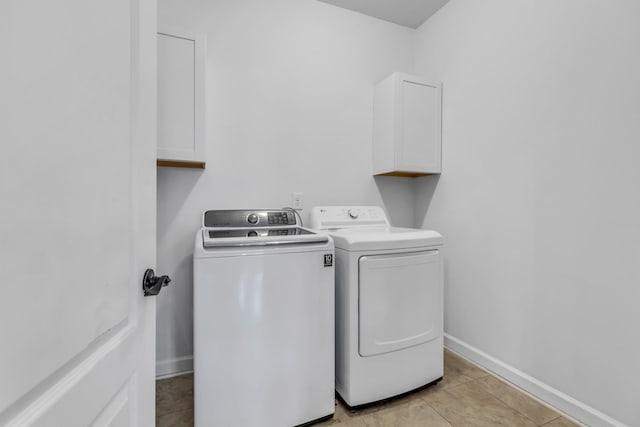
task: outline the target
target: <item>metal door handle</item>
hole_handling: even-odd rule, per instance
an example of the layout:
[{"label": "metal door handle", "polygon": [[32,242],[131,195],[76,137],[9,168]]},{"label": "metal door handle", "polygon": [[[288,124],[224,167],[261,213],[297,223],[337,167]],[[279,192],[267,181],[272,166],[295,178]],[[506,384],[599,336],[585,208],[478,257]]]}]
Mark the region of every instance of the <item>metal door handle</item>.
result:
[{"label": "metal door handle", "polygon": [[144,274],[143,278],[142,287],[145,296],[153,296],[158,295],[163,286],[167,286],[171,282],[171,278],[166,275],[160,276],[156,276],[153,269],[147,269]]}]

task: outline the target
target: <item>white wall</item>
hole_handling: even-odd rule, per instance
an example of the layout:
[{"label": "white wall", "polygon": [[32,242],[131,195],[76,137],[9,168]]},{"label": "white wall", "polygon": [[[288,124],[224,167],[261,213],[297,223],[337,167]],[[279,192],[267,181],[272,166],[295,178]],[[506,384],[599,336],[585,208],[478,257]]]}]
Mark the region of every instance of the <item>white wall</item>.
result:
[{"label": "white wall", "polygon": [[[452,0],[416,32],[311,0],[231,1],[159,0],[160,23],[208,34],[207,171],[158,169],[158,271],[172,275],[174,281],[158,298],[158,373],[190,369],[192,352],[191,261],[193,238],[203,210],[260,206],[273,207],[289,205],[291,191],[303,191],[305,208],[320,204],[384,203],[395,225],[415,225],[440,230],[447,240],[445,327],[450,345],[593,425],[639,425],[640,361],[640,270],[636,266],[640,257],[640,167],[636,166],[640,153],[640,3],[633,0],[498,1]],[[414,180],[370,177],[371,100],[373,84],[393,71],[414,71],[414,52],[417,72],[444,82],[443,145],[443,175]]]},{"label": "white wall", "polygon": [[222,0],[212,1],[159,0],[160,24],[205,33],[208,39],[207,76],[207,169],[203,171],[162,168],[158,169],[158,271],[173,277],[173,283],[158,296],[158,375],[190,369],[192,348],[192,245],[204,210],[261,207],[290,206],[292,191],[304,193],[304,219],[312,206],[322,204],[384,204],[394,224],[408,226],[414,223],[413,184],[404,178],[372,178],[371,172],[372,85],[394,71],[413,71],[412,30],[312,0]]},{"label": "white wall", "polygon": [[416,224],[443,232],[447,245],[445,326],[450,344],[474,359],[500,369],[592,425],[640,425],[640,195],[640,1],[565,0],[561,1],[453,0],[417,31],[417,72],[444,81],[443,146],[443,172],[440,178],[424,178],[417,181]]}]

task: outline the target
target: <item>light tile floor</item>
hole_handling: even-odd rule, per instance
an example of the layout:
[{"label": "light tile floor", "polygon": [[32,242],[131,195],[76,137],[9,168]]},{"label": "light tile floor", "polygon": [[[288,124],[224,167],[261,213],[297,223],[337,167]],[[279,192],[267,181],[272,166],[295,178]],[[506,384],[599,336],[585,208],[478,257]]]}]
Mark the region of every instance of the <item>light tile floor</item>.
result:
[{"label": "light tile floor", "polygon": [[[354,427],[411,427],[415,426],[436,427],[482,427],[493,426],[516,427],[574,427],[578,425],[528,396],[512,386],[500,380],[450,351],[445,350],[445,367],[444,379],[436,385],[386,403],[351,412],[337,401],[334,419],[316,425],[320,427],[335,425]],[[158,381],[156,388],[156,427],[180,427],[193,426],[193,375],[189,374]]]}]

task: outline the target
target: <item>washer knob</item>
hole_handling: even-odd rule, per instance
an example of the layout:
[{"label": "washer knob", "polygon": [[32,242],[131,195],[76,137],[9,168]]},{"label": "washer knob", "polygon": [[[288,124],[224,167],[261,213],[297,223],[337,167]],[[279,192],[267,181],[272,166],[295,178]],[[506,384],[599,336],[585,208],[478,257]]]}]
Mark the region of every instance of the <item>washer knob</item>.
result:
[{"label": "washer knob", "polygon": [[247,221],[251,224],[255,224],[257,223],[259,218],[257,214],[253,213],[247,216]]},{"label": "washer knob", "polygon": [[358,213],[352,209],[349,209],[348,212],[349,217],[353,219],[357,219],[358,217]]}]

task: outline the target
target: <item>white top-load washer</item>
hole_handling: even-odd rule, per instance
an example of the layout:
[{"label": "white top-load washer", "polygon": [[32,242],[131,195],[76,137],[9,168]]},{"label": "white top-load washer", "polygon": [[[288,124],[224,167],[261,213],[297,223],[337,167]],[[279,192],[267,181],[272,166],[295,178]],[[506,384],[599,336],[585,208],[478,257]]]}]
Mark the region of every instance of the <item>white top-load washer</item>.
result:
[{"label": "white top-load washer", "polygon": [[231,211],[206,211],[203,216],[203,227],[196,235],[194,253],[194,395],[196,427],[225,426],[295,426],[330,417],[334,414],[334,247],[330,237],[298,226],[294,213],[289,210],[235,210]]},{"label": "white top-load washer", "polygon": [[442,253],[443,237],[436,231],[391,227],[383,210],[374,206],[324,206],[311,209],[310,228],[327,232],[334,240],[336,256],[336,390],[348,406],[355,407],[372,403],[405,393],[439,381],[443,376],[443,260]]}]

